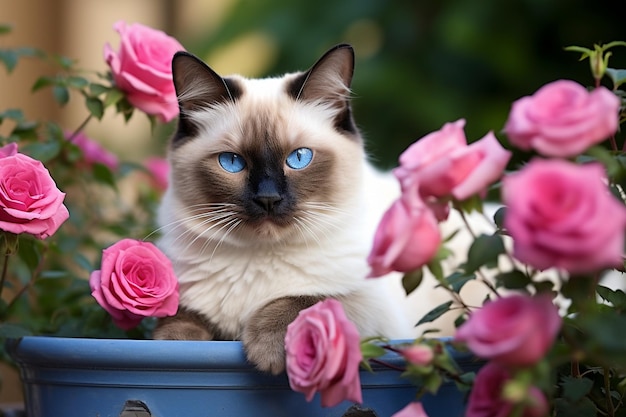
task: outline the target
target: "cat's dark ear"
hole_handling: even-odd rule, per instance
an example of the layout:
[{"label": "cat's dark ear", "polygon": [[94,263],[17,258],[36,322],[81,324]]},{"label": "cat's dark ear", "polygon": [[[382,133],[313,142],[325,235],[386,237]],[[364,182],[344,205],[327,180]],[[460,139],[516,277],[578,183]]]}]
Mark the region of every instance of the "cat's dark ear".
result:
[{"label": "cat's dark ear", "polygon": [[187,111],[196,110],[214,105],[229,100],[235,100],[240,93],[236,85],[229,86],[224,78],[221,77],[201,60],[197,57],[187,52],[182,51],[175,54],[172,61],[172,70],[174,87],[178,98],[180,110],[183,114]]},{"label": "cat's dark ear", "polygon": [[354,52],[352,47],[347,44],[340,44],[327,51],[310,69],[293,80],[289,88],[290,94],[297,100],[302,100],[313,101],[317,100],[328,101],[333,101],[337,99],[344,99],[349,96],[349,90],[353,74],[354,66]]},{"label": "cat's dark ear", "polygon": [[318,101],[330,104],[340,110],[336,123],[337,127],[343,130],[354,133],[356,129],[352,120],[350,105],[350,87],[353,75],[355,59],[353,48],[347,44],[340,44],[330,49],[307,71],[294,78],[288,87],[288,92],[295,100],[312,101]]}]

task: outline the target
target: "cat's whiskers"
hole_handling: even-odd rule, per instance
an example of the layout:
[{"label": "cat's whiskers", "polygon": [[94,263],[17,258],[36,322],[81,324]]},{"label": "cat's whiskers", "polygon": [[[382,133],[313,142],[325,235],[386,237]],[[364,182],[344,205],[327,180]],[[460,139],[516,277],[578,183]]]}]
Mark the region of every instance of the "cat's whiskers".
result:
[{"label": "cat's whiskers", "polygon": [[[154,235],[166,229],[175,228],[172,230],[167,230],[166,235],[174,232],[174,230],[184,223],[191,221],[196,220],[212,213],[226,212],[228,207],[236,206],[235,204],[229,203],[203,203],[201,204],[192,205],[183,210],[186,212],[196,212],[201,211],[201,213],[190,216],[182,217],[157,228],[144,237],[143,240],[145,241],[149,239]],[[218,210],[214,210],[213,207],[218,207]]]},{"label": "cat's whiskers", "polygon": [[[167,231],[165,235],[171,235],[177,232],[180,228],[184,228],[184,231],[176,236],[172,243],[175,244],[180,241],[189,237],[195,239],[186,246],[186,250],[194,243],[198,233],[200,232],[204,233],[206,225],[218,221],[220,221],[225,218],[229,218],[233,216],[233,211],[217,210],[213,212],[205,212],[195,215],[186,217],[176,222],[171,223],[176,223],[172,229]],[[196,221],[201,219],[204,219],[199,223]]]},{"label": "cat's whiskers", "polygon": [[[210,264],[217,250],[221,245],[228,235],[244,221],[239,218],[232,218],[232,219],[215,232],[214,234],[222,230],[227,227],[229,228],[226,231],[222,236],[216,245],[215,245],[210,257],[209,258],[208,263]],[[210,240],[207,240],[207,245]],[[202,252],[204,254],[204,247]]]},{"label": "cat's whiskers", "polygon": [[[209,245],[216,233],[220,231],[234,219],[237,220],[233,213],[227,213],[217,217],[208,218],[201,223],[196,225],[191,229],[188,230],[180,236],[187,234],[196,233],[192,240],[187,245],[184,250],[186,251],[200,239],[204,239],[205,241],[202,245],[200,252],[202,255],[208,245]],[[210,237],[206,237],[205,234],[216,228],[217,228]],[[211,224],[205,228],[204,226]],[[199,234],[198,229],[200,229]]]},{"label": "cat's whiskers", "polygon": [[306,224],[305,220],[301,219],[301,218],[297,216],[293,218],[294,222],[294,226],[300,234],[308,251],[309,247],[309,241],[308,237],[312,237],[319,246],[321,243],[315,232],[311,230],[311,228]]}]

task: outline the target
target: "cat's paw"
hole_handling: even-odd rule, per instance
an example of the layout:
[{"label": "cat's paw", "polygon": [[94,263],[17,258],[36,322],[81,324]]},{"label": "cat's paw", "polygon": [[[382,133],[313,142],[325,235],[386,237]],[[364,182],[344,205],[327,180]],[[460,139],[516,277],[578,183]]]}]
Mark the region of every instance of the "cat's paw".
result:
[{"label": "cat's paw", "polygon": [[269,372],[276,375],[282,373],[285,369],[285,356],[284,343],[285,331],[279,332],[279,331],[262,334],[256,331],[255,326],[248,326],[249,331],[245,331],[242,340],[248,360],[255,365],[257,369],[265,372]]},{"label": "cat's paw", "polygon": [[274,300],[257,310],[243,329],[242,341],[249,361],[254,364],[259,370],[276,374],[282,373],[285,369],[285,350],[284,343],[287,327],[296,317],[301,310],[311,306],[323,298],[315,296],[300,296],[296,297],[285,297]]},{"label": "cat's paw", "polygon": [[201,317],[198,313],[183,309],[179,309],[178,313],[174,316],[161,318],[158,320],[157,325],[152,334],[152,338],[156,340],[212,340],[216,338],[215,332],[211,330],[212,325],[206,320]]}]

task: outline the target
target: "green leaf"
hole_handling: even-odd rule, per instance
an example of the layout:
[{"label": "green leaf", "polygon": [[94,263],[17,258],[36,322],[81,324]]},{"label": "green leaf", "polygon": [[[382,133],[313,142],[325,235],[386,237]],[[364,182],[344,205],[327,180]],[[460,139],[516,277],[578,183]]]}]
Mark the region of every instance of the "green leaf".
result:
[{"label": "green leaf", "polygon": [[620,289],[614,290],[604,286],[598,285],[596,289],[599,296],[606,301],[610,303],[615,307],[619,309],[622,309],[626,308],[626,293]]},{"label": "green leaf", "polygon": [[588,398],[583,398],[580,402],[572,403],[562,398],[557,398],[555,401],[556,417],[596,417],[598,414],[594,403]]},{"label": "green leaf", "polygon": [[4,119],[14,120],[15,121],[19,123],[20,122],[24,120],[24,115],[21,109],[8,109],[0,113],[0,123],[2,123]]},{"label": "green leaf", "polygon": [[89,86],[89,90],[93,96],[98,96],[107,92],[112,89],[110,87],[97,83],[91,83]]},{"label": "green leaf", "polygon": [[38,160],[44,163],[51,160],[58,156],[61,150],[61,145],[59,141],[53,140],[43,142],[35,142],[27,144],[23,148],[23,152],[27,154],[33,158]]},{"label": "green leaf", "polygon": [[91,96],[86,96],[86,106],[92,115],[98,119],[101,119],[104,113],[104,106],[101,100],[95,97]]},{"label": "green leaf", "polygon": [[382,356],[386,354],[386,350],[382,347],[376,344],[372,343],[361,343],[361,352],[364,359],[376,358]]},{"label": "green leaf", "polygon": [[450,308],[453,302],[454,301],[450,300],[439,305],[430,311],[424,316],[423,316],[415,326],[425,323],[431,322],[435,320],[450,310]]},{"label": "green leaf", "polygon": [[619,173],[620,166],[611,152],[601,146],[594,146],[587,150],[586,154],[581,157],[590,156],[591,158],[596,160],[604,165],[607,172],[610,177],[613,177]]},{"label": "green leaf", "polygon": [[53,95],[55,100],[62,106],[64,106],[68,102],[70,97],[68,88],[62,85],[55,84],[52,88]]},{"label": "green leaf", "polygon": [[106,95],[104,99],[104,106],[105,108],[116,104],[125,97],[124,93],[121,91],[117,89],[109,89],[106,94]]},{"label": "green leaf", "polygon": [[18,60],[18,54],[14,50],[10,49],[0,49],[0,59],[4,64],[8,72],[11,73],[15,68],[17,64]]},{"label": "green leaf", "polygon": [[500,207],[494,214],[493,218],[496,225],[498,229],[503,230],[504,230],[504,220],[506,215],[507,207]]},{"label": "green leaf", "polygon": [[586,378],[576,378],[569,376],[564,375],[561,379],[562,383],[563,395],[568,401],[573,402],[577,402],[587,395],[591,390],[593,386],[593,380]]},{"label": "green leaf", "polygon": [[439,389],[443,383],[443,378],[441,374],[436,372],[433,372],[425,377],[423,380],[423,385],[424,389],[432,394],[436,394]]},{"label": "green leaf", "polygon": [[118,189],[117,188],[115,177],[111,170],[106,166],[102,164],[96,163],[92,166],[92,170],[95,179],[99,182],[108,185],[114,189]]},{"label": "green leaf", "polygon": [[79,89],[83,89],[85,87],[89,85],[89,81],[86,78],[78,76],[69,76],[66,81],[68,86]]},{"label": "green leaf", "polygon": [[40,76],[35,82],[31,88],[31,92],[35,92],[43,88],[56,84],[56,79],[52,77],[46,76]]},{"label": "green leaf", "polygon": [[55,59],[58,64],[65,70],[70,70],[74,63],[74,60],[65,56],[56,56]]},{"label": "green leaf", "polygon": [[2,23],[1,25],[0,23],[0,35],[4,35],[12,32],[12,27],[11,25]]},{"label": "green leaf", "polygon": [[503,287],[507,289],[523,289],[527,287],[533,281],[527,275],[522,272],[518,270],[511,271],[499,274],[495,277],[498,287]]},{"label": "green leaf", "polygon": [[606,73],[611,79],[613,83],[614,88],[617,88],[622,84],[626,82],[626,70],[624,69],[619,69],[607,68]]},{"label": "green leaf", "polygon": [[423,277],[423,270],[422,268],[409,272],[404,275],[402,279],[402,284],[406,294],[408,295],[412,293],[414,290],[418,288],[422,281]]},{"label": "green leaf", "polygon": [[443,282],[444,276],[443,267],[441,266],[441,262],[435,258],[428,263],[427,266],[428,269],[439,282]]},{"label": "green leaf", "polygon": [[466,274],[456,271],[444,279],[449,285],[454,292],[459,293],[463,286],[468,282],[475,279],[477,277],[473,274]]},{"label": "green leaf", "polygon": [[468,260],[464,267],[466,273],[471,274],[483,266],[497,263],[498,256],[505,253],[505,247],[501,236],[497,234],[491,235],[485,235],[483,234],[476,238],[476,239],[472,244],[468,252]]},{"label": "green leaf", "polygon": [[8,323],[0,323],[0,338],[17,338],[32,335],[31,331],[24,327],[19,325]]}]

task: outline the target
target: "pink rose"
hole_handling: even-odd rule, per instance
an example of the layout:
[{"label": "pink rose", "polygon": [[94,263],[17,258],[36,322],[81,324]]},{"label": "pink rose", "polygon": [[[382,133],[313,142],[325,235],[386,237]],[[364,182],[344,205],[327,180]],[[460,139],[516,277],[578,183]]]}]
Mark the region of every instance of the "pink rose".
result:
[{"label": "pink rose", "polygon": [[285,339],[286,359],[286,367],[291,388],[295,391],[304,393],[307,401],[310,401],[318,390],[321,395],[321,404],[325,407],[332,407],[345,400],[361,403],[362,399],[359,372],[359,365],[362,359],[360,347],[360,337],[355,325],[348,320],[340,302],[333,299],[328,299],[302,311],[288,327]]},{"label": "pink rose", "polygon": [[400,354],[404,357],[406,361],[414,365],[421,366],[427,366],[431,364],[434,358],[434,353],[431,347],[424,345],[412,345],[406,348],[400,350]]},{"label": "pink rose", "polygon": [[17,143],[13,142],[1,147],[0,148],[0,158],[2,158],[15,155],[18,151],[18,147]]},{"label": "pink rose", "polygon": [[518,172],[503,179],[503,202],[508,207],[503,224],[513,239],[513,254],[519,260],[541,270],[553,267],[561,268],[572,273],[591,273],[607,267],[621,266],[624,247],[624,233],[626,226],[626,208],[609,193],[603,168],[598,164],[579,165],[561,160],[548,160],[534,159]]},{"label": "pink rose", "polygon": [[167,122],[175,118],[179,111],[177,99],[173,83],[171,64],[173,56],[176,52],[184,50],[183,46],[175,39],[161,31],[150,28],[140,24],[132,24],[128,26],[122,21],[118,21],[113,28],[120,34],[121,40],[119,52],[114,52],[108,43],[104,48],[104,57],[111,70],[116,85],[120,90],[124,91],[129,102],[134,106],[148,114],[155,115],[163,122]]},{"label": "pink rose", "polygon": [[401,410],[393,414],[392,417],[429,417],[424,410],[422,404],[419,402],[411,402],[405,407]]},{"label": "pink rose", "polygon": [[[490,362],[481,368],[477,374],[468,402],[465,414],[466,417],[507,417],[511,415],[515,404],[503,397],[503,388],[505,384],[511,377],[508,369],[502,367],[496,363]],[[531,386],[525,394],[524,404],[526,404],[520,417],[543,417],[548,415],[549,407],[545,396],[537,387]]]},{"label": "pink rose", "polygon": [[441,236],[437,221],[433,213],[419,198],[416,192],[404,192],[400,199],[396,200],[383,216],[376,231],[372,249],[367,259],[371,269],[369,277],[378,277],[393,271],[408,272],[421,267],[432,259],[436,253],[441,243]]},{"label": "pink rose", "polygon": [[179,286],[170,261],[156,246],[151,243],[124,238],[103,251],[101,269],[92,272],[89,281],[93,296],[97,301],[112,317],[115,324],[124,330],[128,330],[138,325],[144,317],[161,317],[175,315],[178,308],[179,294],[178,290]]},{"label": "pink rose", "polygon": [[[100,144],[81,132],[77,134],[73,137],[72,142],[82,151],[85,162],[90,166],[96,163],[106,166],[113,171],[117,169],[119,165],[119,162],[117,156],[103,148]],[[66,131],[66,138],[70,139],[71,133]]]},{"label": "pink rose", "polygon": [[148,159],[145,163],[146,168],[150,173],[152,177],[155,188],[159,191],[163,191],[167,189],[168,183],[169,168],[169,164],[166,159],[162,158],[153,157]]},{"label": "pink rose", "polygon": [[580,84],[569,80],[559,80],[541,87],[534,95],[521,98],[514,102],[504,129],[511,143],[523,150],[533,149],[545,156],[560,157],[568,157],[577,155],[614,134],[618,128],[620,101],[616,95],[604,87],[597,88],[590,92]]},{"label": "pink rose", "polygon": [[558,313],[558,309],[547,295],[538,295],[533,297],[522,295],[512,295],[489,302],[470,316],[469,320],[458,328],[455,337],[457,341],[465,342],[471,351],[478,356],[506,366],[512,367],[533,365],[545,356],[546,352],[550,349],[561,326],[561,319]]},{"label": "pink rose", "polygon": [[423,199],[433,196],[439,198],[451,195],[458,200],[464,200],[475,194],[482,194],[490,184],[499,178],[510,158],[511,154],[502,147],[491,131],[484,137],[468,146],[463,131],[465,120],[461,119],[454,123],[445,124],[440,131],[429,134],[412,145],[400,155],[400,166],[393,172],[401,183],[403,189],[410,187],[411,182],[419,181],[419,192]]},{"label": "pink rose", "polygon": [[16,234],[26,233],[31,234],[39,239],[44,239],[55,233],[63,222],[69,218],[69,212],[63,204],[65,194],[58,189],[49,172],[42,163],[16,151],[15,146],[9,145],[0,149],[0,153],[5,156],[0,158],[0,229]]}]

